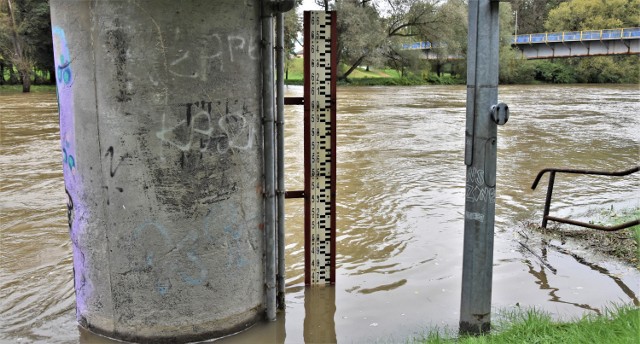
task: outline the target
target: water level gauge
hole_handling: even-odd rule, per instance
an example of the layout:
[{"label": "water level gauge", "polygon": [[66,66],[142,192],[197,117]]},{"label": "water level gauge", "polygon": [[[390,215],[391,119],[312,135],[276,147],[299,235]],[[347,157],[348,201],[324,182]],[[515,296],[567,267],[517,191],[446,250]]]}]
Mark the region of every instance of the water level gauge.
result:
[{"label": "water level gauge", "polygon": [[336,12],[306,11],[304,15],[305,41],[304,49],[305,69],[304,83],[305,87],[305,170],[305,284],[312,285],[333,284],[335,280],[335,237],[336,141],[335,137],[336,97],[335,53],[336,49]]}]

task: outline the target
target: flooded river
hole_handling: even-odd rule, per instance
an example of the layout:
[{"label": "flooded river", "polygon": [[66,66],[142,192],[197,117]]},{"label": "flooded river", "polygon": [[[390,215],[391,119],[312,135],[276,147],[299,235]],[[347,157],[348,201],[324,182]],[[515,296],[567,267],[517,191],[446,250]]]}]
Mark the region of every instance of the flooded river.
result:
[{"label": "flooded river", "polygon": [[[428,86],[420,87],[341,87],[338,98],[337,281],[335,288],[304,289],[303,201],[287,200],[287,310],[275,323],[259,324],[241,334],[223,339],[220,343],[338,343],[403,342],[434,327],[456,329],[459,318],[465,188],[464,142],[465,86]],[[640,158],[640,92],[638,86],[543,86],[501,86],[499,99],[511,107],[511,119],[499,130],[493,298],[494,320],[503,311],[519,306],[540,308],[564,319],[600,312],[612,303],[638,303],[640,272],[630,267],[557,242],[546,247],[532,234],[525,238],[522,223],[541,222],[547,177],[536,191],[529,189],[539,169],[557,167],[618,171],[638,165]],[[68,234],[55,93],[0,95],[0,342],[51,343],[107,343],[111,342],[77,329],[72,274],[71,244]],[[557,175],[551,214],[587,220],[600,209],[640,207],[640,173],[623,178]],[[287,190],[303,189],[302,107],[290,107],[286,112]],[[302,96],[301,87],[288,87],[291,96]]]}]

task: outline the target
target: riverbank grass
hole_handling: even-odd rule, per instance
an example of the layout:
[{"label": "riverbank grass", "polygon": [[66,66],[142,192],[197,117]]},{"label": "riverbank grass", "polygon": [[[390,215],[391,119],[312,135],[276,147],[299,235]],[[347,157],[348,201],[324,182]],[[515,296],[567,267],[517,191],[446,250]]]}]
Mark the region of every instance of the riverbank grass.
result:
[{"label": "riverbank grass", "polygon": [[[340,81],[340,84],[355,86],[410,86],[415,85],[438,84],[444,85],[453,84],[463,84],[462,80],[457,79],[449,74],[443,74],[439,77],[434,74],[422,76],[410,75],[404,76],[395,69],[385,68],[371,68],[367,70],[366,68],[356,68],[349,76],[347,81]],[[287,78],[284,84],[293,85],[303,85],[304,61],[302,58],[295,58],[287,61]],[[346,66],[341,66],[344,73]]]},{"label": "riverbank grass", "polygon": [[[580,248],[612,257],[616,258],[629,264],[640,270],[640,225],[635,226],[612,232],[590,229],[551,222],[549,227],[546,229],[541,228],[538,224],[531,222],[526,222],[523,227],[534,232],[538,232],[548,238],[559,240],[563,244],[567,242],[573,243]],[[586,216],[590,218],[590,222],[598,225],[611,226],[622,224],[636,219],[640,219],[640,206],[628,208],[615,209],[613,206],[609,208],[601,208],[590,210]]]},{"label": "riverbank grass", "polygon": [[437,331],[433,331],[428,335],[413,343],[434,344],[442,343],[446,344],[453,343],[472,344],[489,343],[494,344],[527,343],[587,343],[636,344],[640,335],[640,308],[630,305],[625,306],[614,306],[605,309],[602,315],[592,315],[586,316],[573,322],[554,321],[548,313],[535,309],[523,310],[519,309],[502,314],[499,320],[495,324],[491,334],[476,337],[468,336],[456,338],[450,334],[443,335]]},{"label": "riverbank grass", "polygon": [[[30,92],[34,93],[51,92],[55,92],[57,86],[53,85],[31,85]],[[0,85],[0,94],[17,93],[22,93],[22,85]]]}]

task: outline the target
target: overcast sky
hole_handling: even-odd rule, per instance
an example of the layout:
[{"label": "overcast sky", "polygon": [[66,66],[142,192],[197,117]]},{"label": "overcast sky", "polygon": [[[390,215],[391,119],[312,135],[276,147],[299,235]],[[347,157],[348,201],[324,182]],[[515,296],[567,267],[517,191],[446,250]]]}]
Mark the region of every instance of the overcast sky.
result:
[{"label": "overcast sky", "polygon": [[321,7],[316,5],[314,1],[315,0],[303,0],[303,3],[301,7],[302,10],[319,10],[323,9]]}]

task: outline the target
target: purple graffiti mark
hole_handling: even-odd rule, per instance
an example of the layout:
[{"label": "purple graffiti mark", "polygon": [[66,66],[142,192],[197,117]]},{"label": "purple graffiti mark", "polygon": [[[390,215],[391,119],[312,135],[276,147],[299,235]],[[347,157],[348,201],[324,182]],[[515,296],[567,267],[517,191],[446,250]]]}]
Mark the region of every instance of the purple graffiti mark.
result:
[{"label": "purple graffiti mark", "polygon": [[68,155],[67,148],[65,148],[70,146],[69,142],[65,140],[65,141],[62,148],[63,154],[63,165],[65,165],[69,167],[69,169],[73,171],[76,165],[75,164],[75,159],[73,155],[69,154]]},{"label": "purple graffiti mark", "polygon": [[77,156],[75,150],[75,133],[73,93],[72,85],[74,81],[72,69],[72,62],[64,31],[60,26],[53,26],[52,31],[54,50],[54,61],[56,74],[57,90],[57,95],[59,108],[60,122],[61,147],[63,155],[63,172],[65,176],[65,183],[68,187],[72,177],[76,173],[77,163]]}]

